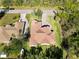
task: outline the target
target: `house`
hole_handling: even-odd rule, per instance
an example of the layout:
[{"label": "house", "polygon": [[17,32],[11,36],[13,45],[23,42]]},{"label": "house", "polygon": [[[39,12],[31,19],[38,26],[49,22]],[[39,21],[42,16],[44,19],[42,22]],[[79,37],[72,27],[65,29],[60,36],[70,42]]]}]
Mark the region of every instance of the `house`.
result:
[{"label": "house", "polygon": [[14,26],[11,24],[3,26],[0,26],[0,43],[9,43],[10,38],[13,36],[18,37],[20,33],[22,30],[23,23],[22,22],[18,22],[18,21],[14,23]]},{"label": "house", "polygon": [[44,45],[51,45],[49,44],[55,45],[55,35],[54,31],[51,31],[51,29],[50,25],[46,25],[42,26],[42,22],[39,22],[35,20],[33,20],[31,24],[30,34],[31,36],[29,40],[29,45],[31,46],[35,46],[39,44]]}]

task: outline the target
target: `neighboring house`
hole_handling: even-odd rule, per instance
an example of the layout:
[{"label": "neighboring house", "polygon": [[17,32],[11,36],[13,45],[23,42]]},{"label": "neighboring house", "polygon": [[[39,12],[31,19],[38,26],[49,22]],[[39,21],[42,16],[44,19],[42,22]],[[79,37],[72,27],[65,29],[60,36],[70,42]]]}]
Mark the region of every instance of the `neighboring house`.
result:
[{"label": "neighboring house", "polygon": [[4,26],[0,26],[0,43],[9,43],[10,37],[12,37],[13,34],[14,36],[18,37],[20,33],[21,30],[22,32],[23,23],[21,22],[15,22],[13,27],[12,24],[11,24]]},{"label": "neighboring house", "polygon": [[[13,24],[16,26],[11,26],[12,24],[7,25],[3,26],[0,26],[0,43],[9,43],[10,38],[13,36],[19,37],[17,36],[19,36],[19,32],[21,32],[21,34],[24,34],[28,31],[26,31],[29,25],[28,24],[28,20],[27,22],[25,15],[26,17],[26,13],[22,13],[21,9],[20,11],[17,12],[20,12],[21,10],[20,18],[21,19]],[[0,9],[0,13],[1,12],[4,10]],[[12,10],[13,12],[12,13],[16,12]],[[10,11],[11,11],[11,10],[10,9]]]},{"label": "neighboring house", "polygon": [[31,24],[30,34],[31,36],[29,40],[30,47],[31,46],[35,46],[39,44],[44,45],[49,45],[50,44],[55,45],[55,34],[53,30],[52,31],[50,25],[42,25],[42,22],[39,22],[35,20],[33,20]]}]

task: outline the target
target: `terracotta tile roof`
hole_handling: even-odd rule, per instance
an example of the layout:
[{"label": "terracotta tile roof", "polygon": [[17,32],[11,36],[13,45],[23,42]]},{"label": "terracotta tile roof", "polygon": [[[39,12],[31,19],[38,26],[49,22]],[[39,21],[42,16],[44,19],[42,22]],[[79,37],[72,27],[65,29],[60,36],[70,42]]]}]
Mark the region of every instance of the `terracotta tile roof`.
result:
[{"label": "terracotta tile roof", "polygon": [[55,42],[55,37],[54,32],[51,32],[51,28],[49,27],[41,27],[41,22],[36,22],[38,21],[33,20],[31,24],[31,30],[30,28],[31,34],[30,32],[31,35],[30,40],[30,44],[29,42],[30,46],[36,45],[41,43],[42,44],[46,43],[49,44],[53,44],[54,46]]},{"label": "terracotta tile roof", "polygon": [[18,22],[16,22],[14,27],[10,26],[11,25],[7,25],[4,27],[5,26],[0,26],[0,43],[9,43],[10,37],[13,35],[11,34],[15,34],[17,37],[19,34],[19,29],[22,29],[22,23]]}]

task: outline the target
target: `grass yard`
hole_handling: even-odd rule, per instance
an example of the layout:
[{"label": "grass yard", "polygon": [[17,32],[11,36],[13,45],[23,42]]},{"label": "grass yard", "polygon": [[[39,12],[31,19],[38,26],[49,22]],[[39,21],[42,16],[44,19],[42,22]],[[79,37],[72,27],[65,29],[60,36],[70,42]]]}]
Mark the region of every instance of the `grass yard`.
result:
[{"label": "grass yard", "polygon": [[21,15],[18,14],[5,14],[0,20],[0,26],[1,26],[13,23],[19,20],[19,16]]},{"label": "grass yard", "polygon": [[50,15],[48,20],[52,27],[52,28],[55,32],[56,42],[56,46],[61,47],[62,38],[61,35],[61,28],[59,23],[55,20],[51,18],[51,17]]}]

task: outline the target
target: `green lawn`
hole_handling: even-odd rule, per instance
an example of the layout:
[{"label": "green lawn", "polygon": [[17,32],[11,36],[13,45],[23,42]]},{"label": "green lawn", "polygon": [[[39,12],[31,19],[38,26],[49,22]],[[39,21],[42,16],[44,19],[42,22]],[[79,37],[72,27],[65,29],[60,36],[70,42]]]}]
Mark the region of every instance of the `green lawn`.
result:
[{"label": "green lawn", "polygon": [[61,47],[62,38],[61,35],[61,27],[59,23],[55,20],[53,19],[49,16],[49,19],[48,20],[51,25],[53,30],[54,30],[56,39],[56,46]]},{"label": "green lawn", "polygon": [[0,20],[0,26],[1,26],[13,23],[19,20],[19,16],[21,15],[18,14],[5,14]]}]

